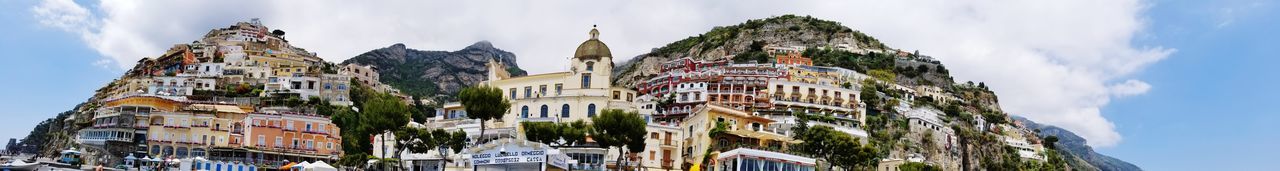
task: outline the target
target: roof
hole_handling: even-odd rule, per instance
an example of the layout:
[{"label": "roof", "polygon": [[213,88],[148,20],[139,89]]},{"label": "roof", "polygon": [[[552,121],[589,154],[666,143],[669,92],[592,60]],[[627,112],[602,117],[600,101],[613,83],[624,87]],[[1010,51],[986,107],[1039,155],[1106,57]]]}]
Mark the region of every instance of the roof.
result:
[{"label": "roof", "polygon": [[235,113],[242,114],[247,112],[236,106],[230,105],[223,105],[203,104],[193,104],[186,107],[185,109],[190,110],[213,111],[223,113]]},{"label": "roof", "polygon": [[726,159],[732,157],[741,155],[742,156],[750,156],[756,158],[765,158],[806,165],[816,165],[816,160],[812,158],[805,157],[782,153],[777,152],[760,150],[743,148],[736,149],[725,152],[719,154],[718,160]]},{"label": "roof", "polygon": [[610,50],[605,44],[598,39],[598,35],[599,33],[597,29],[593,28],[589,34],[591,35],[591,38],[587,40],[580,44],[575,53],[574,58],[591,58],[612,57]]}]

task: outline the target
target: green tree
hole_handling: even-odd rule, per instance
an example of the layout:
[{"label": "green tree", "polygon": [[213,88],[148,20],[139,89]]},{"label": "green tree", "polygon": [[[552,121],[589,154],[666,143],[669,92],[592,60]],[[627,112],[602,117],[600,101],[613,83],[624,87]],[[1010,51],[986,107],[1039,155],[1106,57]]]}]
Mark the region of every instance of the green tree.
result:
[{"label": "green tree", "polygon": [[808,154],[825,159],[832,164],[831,167],[839,167],[849,169],[860,167],[869,167],[874,165],[879,161],[878,149],[869,146],[865,146],[860,143],[858,139],[846,133],[837,131],[830,127],[826,126],[814,126],[801,130],[794,135],[795,139],[804,141],[792,147],[802,153]]},{"label": "green tree", "polygon": [[880,81],[887,83],[895,83],[896,77],[895,79],[896,75],[892,72],[887,70],[870,70],[869,72],[868,70],[868,75]]},{"label": "green tree", "polygon": [[616,147],[621,155],[619,155],[616,166],[622,167],[621,163],[625,154],[624,149],[631,152],[638,152],[643,151],[644,147],[643,143],[646,132],[645,130],[646,124],[643,118],[637,112],[628,112],[618,109],[608,109],[603,111],[601,115],[596,116],[592,118],[592,124],[593,128],[591,132],[592,139],[596,141],[600,146],[605,148]]},{"label": "green tree", "polygon": [[486,128],[485,124],[488,120],[499,119],[508,111],[511,105],[509,101],[502,97],[502,91],[497,88],[484,85],[465,88],[459,92],[458,98],[464,107],[468,117],[472,119],[477,119],[481,120],[481,131],[479,137],[478,143],[486,142],[485,133]]},{"label": "green tree", "polygon": [[909,163],[905,163],[898,166],[898,169],[902,171],[940,171],[943,170],[939,168],[934,166],[925,164],[926,163],[914,162],[907,162]]},{"label": "green tree", "polygon": [[[370,133],[374,133],[378,134],[390,132],[398,129],[407,125],[410,119],[409,113],[412,109],[398,98],[387,94],[378,94],[364,103],[360,111],[363,117],[363,124],[368,126]],[[385,147],[386,139],[384,135],[382,139]],[[384,149],[381,156],[386,156]]]},{"label": "green tree", "polygon": [[1056,142],[1060,141],[1058,137],[1054,135],[1051,135],[1046,137],[1043,140],[1045,147],[1049,148],[1050,149],[1056,149]]},{"label": "green tree", "polygon": [[414,96],[413,99],[413,106],[412,104],[413,109],[412,118],[414,122],[422,123],[429,119],[430,117],[434,116],[434,109],[422,103],[418,96]]},{"label": "green tree", "polygon": [[585,137],[587,132],[588,126],[584,121],[575,121],[573,122],[560,123],[544,122],[522,122],[521,125],[525,133],[526,140],[543,143],[553,146],[570,146],[585,142]]}]

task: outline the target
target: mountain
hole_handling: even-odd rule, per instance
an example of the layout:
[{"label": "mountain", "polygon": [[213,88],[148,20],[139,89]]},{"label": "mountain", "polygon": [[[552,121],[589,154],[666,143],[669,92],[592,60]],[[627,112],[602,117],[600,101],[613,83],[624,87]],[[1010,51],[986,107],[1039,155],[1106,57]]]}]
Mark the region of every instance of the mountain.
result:
[{"label": "mountain", "polygon": [[[1021,122],[1030,129],[1039,130],[1040,136],[1054,136],[1058,137],[1058,141],[1055,145],[1061,149],[1064,158],[1070,159],[1068,164],[1080,170],[1122,171],[1137,171],[1142,169],[1135,165],[1109,156],[1098,153],[1087,145],[1087,140],[1069,131],[1055,126],[1039,124],[1022,117],[1013,116],[1013,118]],[[1080,164],[1079,160],[1085,162]]]},{"label": "mountain", "polygon": [[481,41],[456,51],[426,51],[406,48],[405,44],[395,44],[388,47],[372,50],[349,59],[342,62],[342,64],[357,64],[374,66],[380,75],[380,81],[404,92],[409,95],[419,97],[447,98],[451,97],[463,88],[485,80],[487,70],[485,65],[491,58],[511,67],[507,70],[516,76],[523,76],[527,73],[517,66],[515,54],[496,48],[490,43],[486,41]]}]

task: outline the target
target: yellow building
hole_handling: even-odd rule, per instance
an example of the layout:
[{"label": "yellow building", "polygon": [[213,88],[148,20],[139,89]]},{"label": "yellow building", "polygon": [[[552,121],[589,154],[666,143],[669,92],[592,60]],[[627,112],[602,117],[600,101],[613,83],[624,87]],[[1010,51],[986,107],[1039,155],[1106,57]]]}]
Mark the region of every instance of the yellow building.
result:
[{"label": "yellow building", "polygon": [[[793,139],[779,133],[770,126],[774,120],[731,108],[717,105],[709,104],[698,108],[696,112],[679,125],[684,134],[688,136],[684,140],[684,162],[691,164],[704,162],[704,154],[716,154],[742,147],[773,150],[783,150],[791,143],[797,143]],[[717,132],[717,135],[711,135],[716,128],[722,122],[724,126],[723,132]]]},{"label": "yellow building", "polygon": [[154,113],[150,117],[150,126],[147,131],[148,135],[149,156],[186,158],[191,157],[203,157],[208,158],[210,151],[214,148],[236,148],[242,145],[244,119],[248,112],[240,107],[231,105],[197,104],[183,106],[179,111]]}]

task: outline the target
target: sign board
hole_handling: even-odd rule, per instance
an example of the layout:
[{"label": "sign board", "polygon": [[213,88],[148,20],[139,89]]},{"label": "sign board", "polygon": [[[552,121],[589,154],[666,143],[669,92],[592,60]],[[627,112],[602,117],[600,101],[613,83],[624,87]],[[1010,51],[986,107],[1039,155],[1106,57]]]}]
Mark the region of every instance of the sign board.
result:
[{"label": "sign board", "polygon": [[529,150],[525,151],[514,151],[490,153],[473,154],[471,158],[473,165],[491,165],[500,164],[523,163],[539,163],[547,161],[546,160],[545,150]]}]

